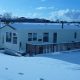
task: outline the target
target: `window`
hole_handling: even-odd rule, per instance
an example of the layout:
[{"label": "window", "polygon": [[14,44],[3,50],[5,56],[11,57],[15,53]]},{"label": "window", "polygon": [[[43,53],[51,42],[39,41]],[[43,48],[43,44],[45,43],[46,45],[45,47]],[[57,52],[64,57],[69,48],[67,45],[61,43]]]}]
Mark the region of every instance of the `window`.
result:
[{"label": "window", "polygon": [[36,41],[37,39],[37,33],[33,33],[33,41]]},{"label": "window", "polygon": [[28,41],[33,41],[31,40],[36,41],[37,39],[37,33],[28,33]]},{"label": "window", "polygon": [[28,33],[28,41],[32,41],[32,33]]},{"label": "window", "polygon": [[17,44],[17,34],[15,33],[13,33],[13,44]]},{"label": "window", "polygon": [[16,36],[16,33],[13,33],[13,36]]},{"label": "window", "polygon": [[75,31],[74,35],[74,39],[78,38],[77,37],[77,33]]},{"label": "window", "polygon": [[38,41],[42,41],[42,39],[38,39]]},{"label": "window", "polygon": [[44,33],[43,36],[43,42],[48,42],[49,40],[49,33]]},{"label": "window", "polygon": [[53,36],[53,43],[56,43],[57,41],[57,33],[54,33]]},{"label": "window", "polygon": [[6,42],[11,42],[12,34],[11,32],[6,32]]}]

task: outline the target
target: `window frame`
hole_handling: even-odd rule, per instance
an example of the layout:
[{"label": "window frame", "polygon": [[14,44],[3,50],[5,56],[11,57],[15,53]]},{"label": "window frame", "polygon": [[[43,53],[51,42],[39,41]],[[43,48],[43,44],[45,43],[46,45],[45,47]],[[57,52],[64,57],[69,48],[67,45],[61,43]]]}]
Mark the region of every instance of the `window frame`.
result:
[{"label": "window frame", "polygon": [[37,33],[33,33],[33,41],[37,41]]},{"label": "window frame", "polygon": [[74,35],[74,39],[78,38],[77,37],[77,32],[75,32]]},{"label": "window frame", "polygon": [[[17,44],[17,33],[13,33],[13,44]],[[14,36],[14,34],[15,34],[15,35]]]},{"label": "window frame", "polygon": [[49,42],[49,34],[50,33],[47,32],[43,33],[43,42]]},{"label": "window frame", "polygon": [[32,33],[28,33],[28,41],[32,41]]},{"label": "window frame", "polygon": [[57,32],[56,32],[54,33],[53,34],[53,43],[57,43]]},{"label": "window frame", "polygon": [[6,42],[11,43],[12,39],[12,33],[10,32],[6,32]]}]

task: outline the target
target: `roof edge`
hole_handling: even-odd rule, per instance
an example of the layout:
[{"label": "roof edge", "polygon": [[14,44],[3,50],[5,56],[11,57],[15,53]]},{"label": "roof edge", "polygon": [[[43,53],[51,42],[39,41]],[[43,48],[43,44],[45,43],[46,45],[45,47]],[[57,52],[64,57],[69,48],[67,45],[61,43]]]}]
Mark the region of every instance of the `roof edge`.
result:
[{"label": "roof edge", "polygon": [[15,28],[10,25],[3,25],[5,26],[1,27],[0,28],[1,29],[7,26],[14,30],[16,30],[16,28]]}]

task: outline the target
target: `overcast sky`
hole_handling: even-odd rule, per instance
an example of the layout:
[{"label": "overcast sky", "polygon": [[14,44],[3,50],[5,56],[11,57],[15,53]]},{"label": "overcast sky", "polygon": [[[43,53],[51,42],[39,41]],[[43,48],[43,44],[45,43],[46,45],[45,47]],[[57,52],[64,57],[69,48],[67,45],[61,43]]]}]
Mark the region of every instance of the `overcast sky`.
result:
[{"label": "overcast sky", "polygon": [[41,18],[54,19],[66,19],[64,20],[68,19],[66,20],[75,19],[79,19],[80,17],[80,0],[0,0],[0,12],[1,14],[5,12],[10,12],[15,16],[22,16],[34,18],[35,17]]}]

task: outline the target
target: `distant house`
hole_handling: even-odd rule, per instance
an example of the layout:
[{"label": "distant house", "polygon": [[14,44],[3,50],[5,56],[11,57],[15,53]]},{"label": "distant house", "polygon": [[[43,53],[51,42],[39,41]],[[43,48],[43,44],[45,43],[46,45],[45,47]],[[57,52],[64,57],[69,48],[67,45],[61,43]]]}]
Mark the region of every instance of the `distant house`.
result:
[{"label": "distant house", "polygon": [[63,27],[62,29],[62,24],[58,23],[13,23],[15,24],[5,25],[0,29],[1,31],[0,38],[1,36],[1,47],[16,51],[16,52],[21,51],[25,52],[27,54],[31,55],[35,54],[36,56],[36,54],[47,53],[59,51],[61,51],[75,49],[77,48],[78,50],[80,47],[80,27],[73,24],[69,24],[65,23],[63,26]]}]

